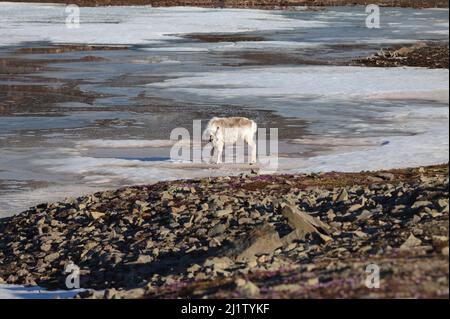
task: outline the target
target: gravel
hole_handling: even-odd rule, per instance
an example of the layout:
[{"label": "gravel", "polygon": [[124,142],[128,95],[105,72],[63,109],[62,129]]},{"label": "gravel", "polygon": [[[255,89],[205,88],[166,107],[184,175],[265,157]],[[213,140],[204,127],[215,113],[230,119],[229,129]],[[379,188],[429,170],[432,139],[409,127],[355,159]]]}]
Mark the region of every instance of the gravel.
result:
[{"label": "gravel", "polygon": [[[77,298],[210,298],[233,297],[275,298],[340,297],[448,297],[448,165],[414,169],[393,170],[388,172],[336,173],[285,175],[248,175],[163,182],[151,185],[129,187],[66,200],[58,203],[44,203],[15,216],[0,219],[0,283],[38,285],[51,289],[65,289],[65,266],[72,262],[80,268],[81,287],[88,289]],[[367,265],[376,263],[383,270],[382,286],[378,289],[369,289],[364,284]]]}]

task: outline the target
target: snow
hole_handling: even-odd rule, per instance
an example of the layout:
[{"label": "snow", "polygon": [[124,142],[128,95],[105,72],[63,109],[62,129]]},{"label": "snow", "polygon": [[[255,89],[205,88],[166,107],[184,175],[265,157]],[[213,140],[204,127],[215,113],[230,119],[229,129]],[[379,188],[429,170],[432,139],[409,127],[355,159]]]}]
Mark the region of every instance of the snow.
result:
[{"label": "snow", "polygon": [[[56,44],[138,45],[149,50],[158,50],[155,45],[177,44],[170,47],[167,51],[201,51],[218,48],[222,50],[239,48],[246,49],[262,47],[287,47],[298,48],[309,47],[308,39],[318,44],[344,42],[346,38],[349,43],[371,43],[378,44],[410,42],[421,38],[426,39],[426,35],[440,37],[448,35],[448,20],[443,20],[441,11],[421,11],[423,18],[415,17],[416,12],[405,9],[383,9],[382,28],[374,33],[360,28],[367,15],[362,7],[341,9],[331,8],[322,12],[301,12],[289,13],[279,10],[219,9],[184,7],[156,8],[144,6],[80,7],[80,28],[68,28],[65,23],[68,16],[65,5],[25,3],[7,3],[0,4],[0,46],[10,46],[23,44],[29,42],[48,42]],[[198,47],[174,42],[184,35],[191,33],[240,33],[290,30],[296,32],[297,38],[284,41],[274,41],[270,39],[256,43],[237,43],[235,47],[208,43]],[[347,32],[353,25],[355,34]],[[391,37],[396,33],[405,38]],[[304,37],[297,36],[305,33]],[[315,33],[311,30],[320,30]]]},{"label": "snow", "polygon": [[[320,140],[311,142],[317,146],[324,143],[323,139],[327,140],[327,134],[334,134],[334,146],[332,140],[329,146],[333,148],[333,152],[295,161],[296,171],[325,171],[329,170],[348,171],[373,170],[443,163],[448,161],[448,131],[449,120],[448,103],[449,71],[444,69],[436,70],[421,68],[380,68],[307,66],[309,67],[272,67],[210,73],[199,73],[194,76],[187,74],[176,74],[180,77],[160,83],[149,84],[150,87],[166,90],[171,97],[177,95],[195,101],[211,99],[221,103],[237,103],[241,101],[251,106],[255,100],[254,107],[265,107],[279,113],[283,116],[301,118],[310,123],[310,130],[320,136]],[[351,144],[343,146],[336,136],[346,135]],[[293,167],[289,160],[283,159],[281,166]],[[388,106],[376,106],[381,101],[385,101]]]},{"label": "snow", "polygon": [[241,70],[237,71],[219,71],[212,73],[198,73],[193,76],[189,74],[176,74],[177,78],[167,80],[161,83],[152,83],[147,86],[161,88],[171,92],[179,92],[212,97],[216,99],[247,96],[274,98],[286,100],[295,100],[301,98],[328,99],[337,100],[345,99],[349,100],[374,97],[380,98],[394,94],[401,94],[405,96],[409,93],[420,91],[423,99],[433,99],[438,91],[448,91],[449,81],[449,71],[442,69],[433,70],[421,68],[377,68],[355,67],[307,66],[309,67],[273,67]]},{"label": "snow", "polygon": [[67,298],[71,298],[83,290],[82,289],[78,289],[63,291],[65,290],[49,291],[38,286],[33,286],[29,287],[18,285],[0,284],[0,299],[44,299]]},{"label": "snow", "polygon": [[177,39],[177,35],[192,33],[230,33],[269,30],[287,30],[295,28],[314,28],[327,26],[326,22],[295,19],[289,19],[274,11],[233,9],[214,10],[214,9],[176,7],[166,8],[153,8],[149,6],[141,6],[80,8],[80,28],[67,28],[65,24],[66,19],[65,6],[27,4],[26,6],[14,3],[3,3],[0,7],[0,46],[14,45],[30,41],[46,41],[58,43],[108,44],[112,45],[145,44],[160,43],[167,40]]},{"label": "snow", "polygon": [[96,139],[94,140],[86,140],[77,142],[78,146],[86,148],[134,148],[165,147],[169,147],[173,145],[176,141],[168,140],[134,140],[130,139],[124,140],[114,140]]},{"label": "snow", "polygon": [[[131,180],[135,183],[143,183],[150,180],[156,180],[161,178],[163,174],[159,171],[157,166],[154,165],[165,161],[149,161],[149,162],[132,159],[100,158],[70,154],[72,155],[67,158],[59,158],[40,160],[34,161],[34,164],[48,166],[51,171],[62,173],[77,173],[81,175],[89,181],[93,175],[102,176],[110,176],[110,178],[118,177],[118,178]],[[63,151],[59,149],[59,154],[63,153]]]},{"label": "snow", "polygon": [[[197,101],[214,100],[223,103],[244,103],[249,107],[267,108],[288,117],[302,118],[309,123],[310,136],[283,142],[294,145],[309,145],[324,150],[300,159],[280,158],[278,172],[289,171],[355,171],[385,169],[443,163],[447,161],[449,148],[448,70],[433,70],[422,68],[367,68],[357,67],[299,66],[295,67],[267,67],[253,68],[236,71],[220,71],[212,73],[178,73],[175,77],[160,83],[152,83],[147,86],[171,97]],[[43,158],[33,159],[31,165],[58,176],[62,174],[78,175],[86,185],[112,187],[116,185],[147,183],[155,181],[237,173],[240,168],[218,167],[212,168],[206,164],[180,163],[151,152],[153,148],[170,148],[174,141],[166,140],[104,140],[94,139],[78,141],[73,148],[57,149]],[[125,156],[129,152],[119,150],[133,148],[134,157]],[[377,105],[382,100],[387,104]]]},{"label": "snow", "polygon": [[445,30],[435,30],[426,32],[429,34],[442,35],[449,35],[449,30],[447,29],[443,29]]},{"label": "snow", "polygon": [[405,136],[375,137],[369,138],[332,141],[330,143],[339,146],[339,150],[322,155],[311,157],[296,163],[296,167],[290,169],[296,171],[321,172],[337,171],[356,172],[370,170],[376,170],[423,166],[448,163],[449,157],[449,109],[429,109],[420,116],[411,114],[393,114],[392,117],[396,117],[397,125],[404,125],[410,128],[415,128],[416,134]]}]

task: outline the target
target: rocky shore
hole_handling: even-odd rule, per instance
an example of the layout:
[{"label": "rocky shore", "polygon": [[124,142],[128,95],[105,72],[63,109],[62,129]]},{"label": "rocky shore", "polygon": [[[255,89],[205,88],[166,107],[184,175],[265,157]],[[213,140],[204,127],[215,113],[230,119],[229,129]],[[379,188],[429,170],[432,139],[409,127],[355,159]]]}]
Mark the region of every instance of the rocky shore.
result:
[{"label": "rocky shore", "polygon": [[[157,7],[184,6],[212,7],[233,8],[279,9],[283,9],[292,8],[296,6],[345,6],[377,4],[381,6],[392,7],[430,8],[448,8],[448,0],[379,0],[375,1],[371,0],[69,0],[54,0],[50,1],[42,0],[29,0],[25,2],[43,2],[46,3],[50,2],[54,3],[75,4],[82,6],[96,6],[119,5],[151,5]],[[11,0],[14,2],[24,2],[19,0]]]},{"label": "rocky shore", "polygon": [[[17,215],[0,220],[0,283],[38,285],[52,289],[65,289],[65,266],[71,262],[81,268],[81,287],[89,289],[78,298],[209,298],[232,297],[281,298],[416,297],[449,298],[449,275],[448,244],[449,220],[449,192],[448,165],[378,172],[283,175],[259,175],[253,172],[240,176],[185,180],[122,188],[55,203],[45,203]],[[380,288],[367,288],[365,282],[372,266],[380,268]]]},{"label": "rocky shore", "polygon": [[371,56],[355,60],[357,64],[361,64],[366,66],[385,67],[410,66],[413,67],[442,68],[449,69],[449,47],[448,43],[433,43],[419,42],[410,46],[402,46],[391,48],[381,49],[376,53]]}]

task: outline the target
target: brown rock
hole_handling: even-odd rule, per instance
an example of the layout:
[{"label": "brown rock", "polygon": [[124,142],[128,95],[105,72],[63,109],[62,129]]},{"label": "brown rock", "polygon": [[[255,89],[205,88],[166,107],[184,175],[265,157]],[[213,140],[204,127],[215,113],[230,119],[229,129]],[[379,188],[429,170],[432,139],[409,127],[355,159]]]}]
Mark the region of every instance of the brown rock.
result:
[{"label": "brown rock", "polygon": [[249,298],[254,298],[258,297],[260,293],[260,289],[253,283],[249,281],[248,281],[244,283],[237,283],[236,285],[238,286],[238,290],[244,297]]},{"label": "brown rock", "polygon": [[56,253],[52,253],[46,256],[45,255],[44,261],[50,263],[54,261],[60,257],[58,256],[60,256],[58,252],[54,252]]},{"label": "brown rock", "polygon": [[208,232],[208,236],[211,237],[213,237],[222,234],[228,227],[229,226],[225,223],[218,223]]},{"label": "brown rock", "polygon": [[303,230],[299,229],[295,229],[287,235],[285,236],[281,239],[284,246],[285,246],[295,241],[302,241],[306,239],[306,235],[309,233]]},{"label": "brown rock", "polygon": [[345,188],[344,188],[339,195],[337,199],[337,202],[347,201],[349,198],[348,193]]},{"label": "brown rock", "polygon": [[234,243],[231,248],[227,250],[226,255],[236,258],[237,261],[247,261],[253,259],[258,255],[263,254],[269,254],[274,252],[279,247],[283,246],[278,234],[273,226],[269,224],[265,224],[255,228],[250,234],[239,240]]},{"label": "brown rock", "polygon": [[306,233],[312,233],[319,232],[319,228],[323,233],[329,234],[330,226],[321,221],[317,218],[311,216],[306,213],[301,211],[294,206],[289,205],[284,207],[282,211],[282,215],[287,218],[290,226],[294,229],[300,230]]},{"label": "brown rock", "polygon": [[91,218],[95,220],[104,216],[106,214],[101,212],[95,211],[91,211],[89,214]]},{"label": "brown rock", "polygon": [[414,236],[412,233],[408,238],[400,247],[401,250],[408,250],[406,249],[417,247],[421,245],[422,243],[422,241]]}]

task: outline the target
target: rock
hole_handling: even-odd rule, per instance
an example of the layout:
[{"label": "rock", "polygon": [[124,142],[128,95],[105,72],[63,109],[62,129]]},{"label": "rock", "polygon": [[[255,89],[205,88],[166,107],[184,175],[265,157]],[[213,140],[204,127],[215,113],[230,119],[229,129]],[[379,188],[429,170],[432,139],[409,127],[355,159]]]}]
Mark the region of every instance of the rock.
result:
[{"label": "rock", "polygon": [[117,293],[116,289],[112,288],[108,289],[106,289],[104,293],[104,298],[107,299],[116,299],[117,297]]},{"label": "rock", "polygon": [[187,272],[189,273],[193,273],[199,271],[201,268],[201,266],[197,264],[195,264],[191,265],[191,266],[187,268]]},{"label": "rock", "polygon": [[415,235],[411,234],[410,235],[408,238],[400,247],[401,250],[408,250],[406,249],[417,247],[421,245],[422,243],[422,241],[414,236]]},{"label": "rock", "polygon": [[211,267],[215,270],[224,270],[230,267],[233,263],[233,262],[230,258],[226,257],[216,257],[208,259],[207,259],[204,264],[205,267]]},{"label": "rock", "polygon": [[232,214],[233,212],[231,208],[228,208],[220,210],[214,212],[213,215],[213,216],[217,218],[221,218]]},{"label": "rock", "polygon": [[443,255],[448,257],[449,255],[449,246],[442,248],[441,252]]},{"label": "rock", "polygon": [[301,289],[301,286],[298,284],[280,284],[282,285],[278,285],[272,288],[272,291],[281,292],[293,292],[297,291]]},{"label": "rock", "polygon": [[300,229],[296,229],[294,230],[282,238],[281,239],[283,246],[285,246],[295,241],[303,241],[306,239],[306,235],[310,233],[308,233]]},{"label": "rock", "polygon": [[353,232],[358,238],[362,238],[364,239],[368,237],[368,235],[367,234],[363,232],[358,230],[359,231],[355,231]]},{"label": "rock", "polygon": [[161,193],[161,200],[171,200],[173,199],[173,195],[168,192],[169,191],[165,191]]},{"label": "rock", "polygon": [[364,207],[363,205],[359,204],[355,204],[351,206],[350,206],[347,211],[348,213],[352,213],[357,211]]},{"label": "rock", "polygon": [[138,200],[135,203],[135,204],[140,210],[144,212],[149,210],[149,207],[150,203]]},{"label": "rock", "polygon": [[443,216],[444,210],[443,213],[440,213],[434,210],[431,211],[431,215],[434,219],[435,218]]},{"label": "rock", "polygon": [[133,289],[127,290],[122,293],[123,292],[119,292],[117,295],[121,298],[128,299],[140,299],[144,297],[146,293],[146,290],[143,288],[135,288]]},{"label": "rock", "polygon": [[238,291],[242,294],[244,298],[255,298],[259,296],[260,294],[260,289],[253,283],[249,281],[248,281],[243,284],[240,285],[242,286],[238,286]]},{"label": "rock", "polygon": [[60,257],[60,254],[57,252],[53,253],[52,253],[46,256],[45,255],[44,261],[48,263],[50,263],[54,261]]},{"label": "rock", "polygon": [[236,258],[236,260],[242,262],[250,260],[256,258],[256,255],[263,254],[269,254],[274,252],[274,250],[282,246],[283,244],[280,239],[278,234],[273,226],[269,224],[265,224],[255,228],[255,229],[251,231],[249,235],[245,236],[241,239],[233,243],[231,248],[226,251],[226,255]]},{"label": "rock", "polygon": [[101,218],[106,214],[101,212],[96,211],[92,211],[90,212],[89,213],[90,217],[95,220]]},{"label": "rock", "polygon": [[140,255],[139,256],[136,262],[136,263],[143,264],[149,263],[153,261],[154,260],[153,256],[142,254]]},{"label": "rock", "polygon": [[336,216],[336,215],[332,209],[329,209],[327,212],[327,216],[329,221],[333,221]]},{"label": "rock", "polygon": [[312,278],[308,279],[306,284],[309,286],[315,286],[319,285],[319,278],[315,277],[317,278]]},{"label": "rock", "polygon": [[341,192],[337,198],[337,202],[344,202],[348,200],[349,198],[349,196],[347,190],[344,188]]},{"label": "rock", "polygon": [[238,287],[242,287],[248,282],[245,279],[239,278],[235,280],[235,285]]},{"label": "rock", "polygon": [[394,214],[401,214],[405,212],[406,208],[406,206],[404,205],[396,205],[392,210],[391,208],[391,213]]},{"label": "rock", "polygon": [[51,244],[47,243],[43,244],[40,247],[41,250],[45,252],[47,252],[51,250]]},{"label": "rock", "polygon": [[395,175],[391,173],[385,172],[381,172],[376,175],[376,176],[382,178],[383,180],[392,181],[395,179]]},{"label": "rock", "polygon": [[208,232],[208,236],[211,237],[213,237],[221,234],[225,232],[225,231],[228,227],[228,224],[222,223],[218,223]]},{"label": "rock", "polygon": [[[417,215],[414,215],[413,219],[412,220],[413,223],[416,224],[420,222],[421,221],[421,217]],[[416,233],[415,235],[417,235]]]},{"label": "rock", "polygon": [[179,207],[172,206],[171,209],[170,207],[171,213],[176,215],[185,211],[186,210],[186,206],[184,205],[182,205]]},{"label": "rock", "polygon": [[393,54],[393,55],[398,57],[398,56],[402,57],[407,56],[412,52],[413,52],[413,49],[409,47],[403,47],[399,49],[394,51]]},{"label": "rock", "polygon": [[319,236],[321,240],[325,243],[332,242],[333,240],[333,238],[329,236],[325,235],[321,233],[318,233]]},{"label": "rock", "polygon": [[297,244],[295,243],[291,243],[289,244],[285,247],[284,251],[291,251],[297,247]]},{"label": "rock", "polygon": [[367,179],[370,182],[375,183],[379,183],[385,181],[382,178],[373,176],[368,176]]},{"label": "rock", "polygon": [[438,205],[440,209],[447,209],[447,211],[448,213],[449,201],[448,199],[439,199],[437,202]]},{"label": "rock", "polygon": [[425,207],[429,207],[432,206],[432,202],[428,201],[417,201],[410,207],[413,209],[421,208]]},{"label": "rock", "polygon": [[238,220],[238,224],[240,225],[249,224],[253,222],[254,221],[250,218],[244,217],[245,218],[241,218]]},{"label": "rock", "polygon": [[367,210],[365,210],[357,217],[357,221],[364,221],[370,219],[374,214],[375,213]]},{"label": "rock", "polygon": [[159,256],[160,252],[159,247],[158,249],[157,247],[152,250],[152,255],[156,257]]},{"label": "rock", "polygon": [[432,238],[433,246],[439,248],[445,247],[449,245],[449,237],[447,236],[440,236],[434,235],[436,236],[432,236]]},{"label": "rock", "polygon": [[258,219],[262,216],[261,215],[258,211],[252,211],[250,214],[250,218],[254,219]]},{"label": "rock", "polygon": [[311,216],[306,213],[299,210],[295,207],[290,205],[286,205],[282,210],[282,215],[288,219],[288,224],[294,229],[296,229],[306,233],[315,233],[319,232],[319,228],[323,233],[329,234],[330,226],[321,221],[317,218]]}]

